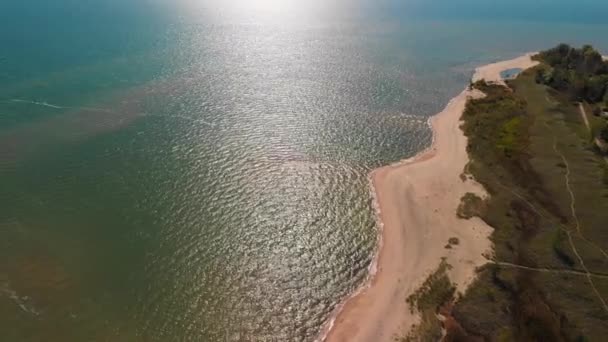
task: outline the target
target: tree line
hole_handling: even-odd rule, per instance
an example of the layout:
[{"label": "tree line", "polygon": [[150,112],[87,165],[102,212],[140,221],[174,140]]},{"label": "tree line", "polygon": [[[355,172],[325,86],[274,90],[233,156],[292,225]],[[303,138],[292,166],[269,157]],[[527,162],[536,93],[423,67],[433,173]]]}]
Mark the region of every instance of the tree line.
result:
[{"label": "tree line", "polygon": [[[586,45],[579,49],[570,46],[566,44],[561,44],[556,47],[540,53],[534,57],[550,67],[549,69],[538,69],[535,82],[544,84],[554,89],[567,94],[572,101],[584,101],[595,105],[594,115],[600,115],[603,111],[608,112],[608,61],[604,60],[601,54],[590,45]],[[600,132],[599,137],[608,143],[608,123]]]},{"label": "tree line", "polygon": [[608,101],[608,61],[604,61],[601,54],[590,45],[586,45],[579,49],[570,46],[566,44],[561,44],[556,47],[542,52],[536,57],[551,67],[549,70],[539,70],[536,77],[537,82],[545,84],[559,91],[567,93],[573,101],[585,101],[593,104],[602,103],[605,105]]}]

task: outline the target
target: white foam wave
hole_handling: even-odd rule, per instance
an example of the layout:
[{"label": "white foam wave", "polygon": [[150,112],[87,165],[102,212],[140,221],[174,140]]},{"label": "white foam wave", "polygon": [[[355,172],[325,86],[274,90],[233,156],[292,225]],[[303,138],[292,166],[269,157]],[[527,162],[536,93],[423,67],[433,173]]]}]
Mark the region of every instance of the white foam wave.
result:
[{"label": "white foam wave", "polygon": [[370,192],[372,199],[372,207],[375,214],[375,218],[378,229],[377,241],[376,246],[372,253],[372,260],[368,267],[368,273],[361,286],[360,286],[347,297],[341,301],[339,305],[335,308],[327,321],[321,330],[321,333],[314,342],[324,342],[331,331],[339,314],[341,313],[345,305],[362,292],[370,287],[377,272],[380,253],[383,245],[383,233],[384,225],[381,219],[381,209],[377,197],[377,193],[373,181],[373,173],[368,174],[368,181]]},{"label": "white foam wave", "polygon": [[81,107],[67,106],[63,106],[46,102],[33,101],[29,100],[19,99],[11,99],[10,102],[17,103],[23,103],[36,105],[55,109],[74,109],[88,111],[96,111],[109,112],[113,112],[113,111],[105,108],[89,107]]},{"label": "white foam wave", "polygon": [[[340,304],[335,308],[330,317],[321,329],[321,333],[314,342],[324,342],[332,329],[338,316],[342,311],[344,306],[363,291],[370,287],[377,271],[380,253],[383,245],[383,236],[384,224],[381,218],[381,208],[378,201],[377,192],[373,182],[373,172],[368,175],[370,192],[372,199],[372,205],[378,229],[377,245],[373,253],[373,257],[368,269],[368,274],[365,280],[361,286],[340,302]],[[436,132],[433,126],[433,120],[439,115],[445,112],[445,109],[443,111],[426,119],[426,123],[431,131],[431,143],[424,149],[412,157],[401,160],[387,166],[389,167],[400,166],[414,162],[419,158],[431,152],[436,147]],[[466,88],[458,95],[450,100],[445,108],[451,107],[461,96],[467,96],[468,92]]]},{"label": "white foam wave", "polygon": [[28,297],[20,297],[15,291],[11,289],[8,283],[4,283],[0,288],[0,293],[2,293],[9,297],[14,302],[19,306],[21,310],[27,313],[32,314],[36,316],[40,314],[36,309],[26,303]]},{"label": "white foam wave", "polygon": [[[112,113],[116,113],[115,111],[108,109],[104,108],[92,107],[83,107],[63,106],[46,102],[33,101],[29,100],[19,99],[11,99],[10,102],[17,103],[22,103],[35,105],[42,106],[55,109],[73,109],[87,111],[92,111]],[[214,123],[201,119],[199,119],[182,115],[174,115],[170,116],[162,116],[168,118],[176,118],[196,123],[200,123],[206,125],[210,127],[217,127]],[[157,115],[145,113],[141,113],[142,116],[160,116],[162,115]]]},{"label": "white foam wave", "polygon": [[58,109],[64,109],[65,107],[55,105],[47,103],[48,102],[41,102],[33,101],[18,99],[12,99],[11,102],[21,103],[25,103],[37,105],[51,108]]}]

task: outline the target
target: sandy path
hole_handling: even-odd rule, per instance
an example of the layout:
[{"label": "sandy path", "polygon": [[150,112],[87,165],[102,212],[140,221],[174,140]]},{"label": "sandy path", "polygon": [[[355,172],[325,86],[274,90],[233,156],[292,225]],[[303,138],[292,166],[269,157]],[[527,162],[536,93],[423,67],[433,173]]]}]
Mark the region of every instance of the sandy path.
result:
[{"label": "sandy path", "polygon": [[[474,277],[474,269],[487,261],[481,254],[490,251],[491,245],[488,238],[492,229],[479,219],[463,220],[457,218],[456,211],[462,197],[467,191],[485,195],[482,186],[471,180],[463,181],[460,177],[468,160],[466,149],[467,140],[460,128],[460,118],[464,110],[467,99],[481,94],[465,90],[451,101],[444,110],[431,119],[435,139],[432,146],[412,159],[374,170],[371,175],[376,201],[376,208],[383,228],[378,263],[378,269],[370,284],[358,294],[346,301],[332,324],[327,326],[323,335],[329,330],[326,341],[370,342],[393,341],[394,336],[403,336],[418,319],[417,315],[411,315],[405,300],[428,276],[438,265],[442,257],[446,257],[453,268],[450,272],[450,277],[458,286],[459,291],[464,291]],[[536,64],[526,55],[512,60],[491,64],[477,69],[473,79],[501,82],[500,71],[512,68],[528,68]],[[444,249],[450,236],[459,238],[460,244],[452,249]]]}]

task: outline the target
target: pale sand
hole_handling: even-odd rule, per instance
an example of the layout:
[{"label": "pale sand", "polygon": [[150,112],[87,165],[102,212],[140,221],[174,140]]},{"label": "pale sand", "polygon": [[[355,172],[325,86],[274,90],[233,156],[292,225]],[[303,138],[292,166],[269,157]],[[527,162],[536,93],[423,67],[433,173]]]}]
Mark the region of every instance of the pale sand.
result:
[{"label": "pale sand", "polygon": [[[450,101],[445,110],[430,119],[433,130],[434,138],[433,145],[412,159],[374,170],[371,175],[376,206],[382,228],[377,270],[370,283],[347,301],[336,316],[325,328],[320,338],[326,337],[326,341],[370,342],[393,341],[393,337],[405,335],[419,319],[418,315],[410,313],[406,300],[438,266],[443,256],[454,268],[448,273],[457,286],[462,293],[475,277],[475,268],[487,262],[484,253],[492,253],[489,239],[492,229],[480,219],[462,220],[455,215],[462,196],[467,192],[473,192],[486,197],[482,186],[472,180],[463,181],[460,177],[468,161],[466,149],[467,140],[460,128],[460,119],[468,98],[482,94],[466,90]],[[491,64],[477,69],[473,79],[502,83],[499,72],[512,68],[528,68],[536,64],[530,58],[530,54],[512,60]],[[450,237],[458,237],[460,244],[451,249],[444,248]]]}]

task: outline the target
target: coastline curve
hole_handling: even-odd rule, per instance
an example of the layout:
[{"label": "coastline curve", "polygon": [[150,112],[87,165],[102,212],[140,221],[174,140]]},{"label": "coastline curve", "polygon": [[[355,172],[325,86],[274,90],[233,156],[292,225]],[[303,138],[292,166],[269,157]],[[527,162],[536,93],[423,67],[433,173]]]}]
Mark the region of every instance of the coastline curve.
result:
[{"label": "coastline curve", "polygon": [[[412,157],[373,170],[369,176],[372,204],[378,227],[378,240],[367,278],[362,285],[339,304],[323,327],[317,341],[382,341],[397,336],[406,334],[419,319],[416,314],[410,312],[405,299],[417,289],[444,257],[453,267],[449,272],[450,277],[457,285],[457,290],[463,293],[475,277],[475,269],[487,262],[483,255],[491,249],[490,236],[492,228],[479,219],[463,220],[456,217],[456,209],[463,194],[470,192],[488,196],[480,184],[471,179],[462,180],[460,177],[468,160],[466,149],[467,140],[460,128],[460,119],[469,98],[483,96],[483,94],[466,89],[450,100],[443,110],[427,120],[432,132],[432,140],[429,146]],[[537,64],[531,58],[534,53],[529,53],[520,57],[475,68],[472,81],[484,80],[504,85],[500,72],[512,68],[527,69]],[[445,250],[442,245],[453,235],[463,242],[458,249]]]}]

